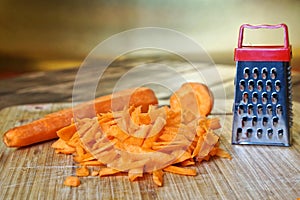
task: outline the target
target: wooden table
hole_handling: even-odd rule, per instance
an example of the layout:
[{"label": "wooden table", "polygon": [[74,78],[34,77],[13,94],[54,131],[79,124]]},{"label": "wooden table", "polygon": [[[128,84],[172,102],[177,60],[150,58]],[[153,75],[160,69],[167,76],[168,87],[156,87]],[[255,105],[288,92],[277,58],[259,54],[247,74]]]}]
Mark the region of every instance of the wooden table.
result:
[{"label": "wooden table", "polygon": [[[226,104],[217,104],[212,114],[220,118],[223,123],[223,128],[218,131],[222,147],[232,155],[233,160],[214,158],[208,162],[202,162],[196,166],[198,174],[195,178],[165,173],[163,187],[157,187],[149,176],[131,183],[126,176],[115,176],[102,178],[96,177],[86,177],[81,179],[82,183],[78,188],[63,187],[63,182],[66,176],[73,175],[77,166],[73,161],[71,156],[55,154],[50,147],[53,141],[46,142],[19,149],[7,149],[4,144],[0,142],[0,199],[295,199],[300,197],[300,138],[299,133],[300,105],[298,97],[295,93],[293,112],[294,110],[293,143],[292,147],[260,146],[251,146],[231,145],[231,130],[232,118],[231,109],[233,94],[233,80],[235,69],[231,66],[225,66],[217,65],[223,81],[209,85],[215,91],[226,90]],[[56,110],[71,106],[72,96],[72,90],[77,69],[70,69],[60,71],[32,73],[12,79],[0,81],[0,105],[2,109],[0,113],[0,133],[2,134],[8,129],[31,121]],[[96,91],[97,96],[110,93],[125,69],[149,62],[165,63],[189,75],[194,71],[179,61],[166,61],[156,58],[144,60],[134,59],[123,60],[118,63],[113,63],[103,78],[104,87]],[[161,104],[167,103],[169,93],[159,88],[155,88]],[[298,74],[294,73],[293,76],[295,84],[294,89],[298,87]],[[211,67],[199,62],[202,70]],[[216,98],[216,102],[224,102],[221,100]]]}]

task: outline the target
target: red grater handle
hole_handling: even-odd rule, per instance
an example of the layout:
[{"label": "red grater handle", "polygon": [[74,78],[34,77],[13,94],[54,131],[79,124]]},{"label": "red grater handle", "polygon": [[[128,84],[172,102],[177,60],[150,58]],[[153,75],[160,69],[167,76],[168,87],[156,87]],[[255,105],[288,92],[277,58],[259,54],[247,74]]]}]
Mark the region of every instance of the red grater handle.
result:
[{"label": "red grater handle", "polygon": [[283,28],[284,30],[284,48],[289,48],[289,43],[288,30],[287,25],[282,23],[283,24],[271,25],[265,25],[267,24],[259,25],[255,25],[245,24],[241,25],[239,33],[238,48],[242,48],[243,46],[243,40],[244,30],[245,28],[252,29],[276,29]]}]

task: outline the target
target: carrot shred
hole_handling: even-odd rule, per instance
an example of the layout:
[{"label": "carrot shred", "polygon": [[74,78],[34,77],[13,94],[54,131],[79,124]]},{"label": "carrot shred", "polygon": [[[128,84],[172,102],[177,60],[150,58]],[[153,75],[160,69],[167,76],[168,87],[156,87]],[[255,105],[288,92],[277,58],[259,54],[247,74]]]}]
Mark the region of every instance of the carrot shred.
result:
[{"label": "carrot shred", "polygon": [[50,146],[53,148],[55,148],[55,152],[58,153],[69,154],[73,154],[75,152],[75,148],[72,147],[68,145],[67,144],[64,140],[60,139],[59,139]]},{"label": "carrot shred", "polygon": [[80,165],[91,166],[104,166],[105,164],[101,162],[100,162],[97,160],[91,160],[93,161],[88,161],[80,162]]},{"label": "carrot shred", "polygon": [[218,148],[216,154],[217,156],[225,158],[232,159],[232,158],[229,153],[222,149]]},{"label": "carrot shred", "polygon": [[76,134],[72,134],[74,135],[70,138],[71,139],[65,142],[70,146],[75,148],[77,146],[82,142],[80,142],[80,138],[78,134],[79,133],[74,133]]},{"label": "carrot shred", "polygon": [[102,168],[101,170],[100,168],[99,175],[100,177],[104,176],[113,175],[119,173],[120,171],[115,169],[109,168]]},{"label": "carrot shred", "polygon": [[99,175],[99,171],[92,171],[91,176],[98,176]]},{"label": "carrot shred", "polygon": [[65,179],[64,184],[66,186],[76,187],[80,185],[80,181],[78,177],[70,176],[69,176]]},{"label": "carrot shred", "polygon": [[89,174],[89,170],[84,164],[83,166],[77,169],[76,170],[76,175],[80,177],[89,176],[90,172]]},{"label": "carrot shred", "polygon": [[67,141],[71,139],[69,138],[73,138],[72,137],[77,130],[76,126],[75,124],[71,124],[71,125],[65,127],[61,129],[56,132],[59,138],[63,139],[61,140]]},{"label": "carrot shred", "polygon": [[133,169],[130,169],[128,172],[128,177],[131,182],[136,180],[137,178],[142,177],[143,177],[143,168],[137,168]]},{"label": "carrot shred", "polygon": [[[164,106],[163,107],[151,106],[146,110],[140,106],[136,107],[132,106],[116,112],[98,113],[96,118],[86,118],[73,120],[71,125],[65,127],[57,131],[59,138],[52,146],[57,153],[73,154],[73,158],[80,166],[76,171],[76,176],[95,176],[99,175],[100,177],[114,175],[121,173],[127,173],[129,181],[136,181],[146,173],[152,174],[153,182],[158,186],[163,186],[163,173],[168,172],[182,175],[193,176],[197,175],[197,170],[189,167],[194,166],[204,160],[209,160],[212,156],[216,156],[231,159],[230,154],[220,148],[219,136],[213,131],[221,127],[218,118],[207,118],[205,115],[209,113],[212,106],[212,99],[205,103],[209,108],[202,105],[191,105],[203,112],[197,113],[187,104],[190,102],[189,98],[200,98],[202,94],[207,98],[212,98],[212,94],[207,94],[207,87],[191,83],[192,89],[189,88],[188,97],[184,95],[184,89],[176,93],[179,98],[174,96],[171,103],[171,108]],[[93,170],[90,175],[89,167],[99,167],[99,170]],[[183,105],[179,101],[184,100]],[[193,91],[198,94],[192,95]],[[197,99],[196,103],[201,102]],[[201,100],[202,103],[206,101]]]},{"label": "carrot shred", "polygon": [[167,167],[163,169],[164,171],[173,173],[182,175],[186,175],[193,176],[197,175],[197,173],[195,169],[184,168],[170,165],[170,166]]},{"label": "carrot shred", "polygon": [[195,165],[195,162],[193,160],[189,159],[190,160],[186,160],[180,163],[180,165],[184,167],[188,166]]},{"label": "carrot shred", "polygon": [[156,170],[154,171],[153,172],[153,177],[152,175],[153,180],[156,185],[161,186],[163,185],[163,176],[164,174],[162,170]]}]

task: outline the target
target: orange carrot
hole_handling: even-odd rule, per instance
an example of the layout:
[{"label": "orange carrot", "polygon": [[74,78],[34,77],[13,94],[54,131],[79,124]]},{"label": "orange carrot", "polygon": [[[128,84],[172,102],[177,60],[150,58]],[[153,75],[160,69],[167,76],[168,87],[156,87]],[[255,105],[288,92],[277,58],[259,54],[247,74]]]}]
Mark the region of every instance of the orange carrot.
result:
[{"label": "orange carrot", "polygon": [[151,89],[143,87],[144,88],[130,89],[117,92],[112,95],[103,96],[95,99],[95,100],[83,103],[78,105],[73,108],[64,109],[50,114],[42,118],[25,125],[13,128],[9,130],[4,134],[3,139],[4,143],[9,147],[20,147],[25,146],[52,139],[57,138],[57,131],[62,128],[68,126],[71,122],[72,117],[73,119],[73,112],[76,112],[76,117],[78,118],[91,117],[98,113],[110,112],[113,105],[114,109],[121,110],[126,106],[131,105],[137,106],[141,106],[143,111],[147,111],[149,105],[154,104],[158,104],[158,101],[154,93]]}]

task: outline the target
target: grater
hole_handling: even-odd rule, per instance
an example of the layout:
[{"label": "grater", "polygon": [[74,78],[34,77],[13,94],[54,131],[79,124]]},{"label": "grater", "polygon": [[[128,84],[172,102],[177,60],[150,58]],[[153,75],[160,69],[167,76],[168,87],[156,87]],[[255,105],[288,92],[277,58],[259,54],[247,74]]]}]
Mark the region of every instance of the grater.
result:
[{"label": "grater", "polygon": [[[238,46],[235,50],[234,55],[234,59],[236,63],[235,92],[234,98],[233,111],[232,144],[245,144],[266,145],[291,146],[292,107],[291,84],[291,70],[290,61],[292,53],[288,35],[288,29],[285,24],[271,25],[255,25],[243,24],[240,28],[239,33]],[[262,46],[261,45],[249,46],[243,45],[244,28],[251,29],[277,29],[282,28],[284,36],[284,44],[281,46],[266,45]]]}]

